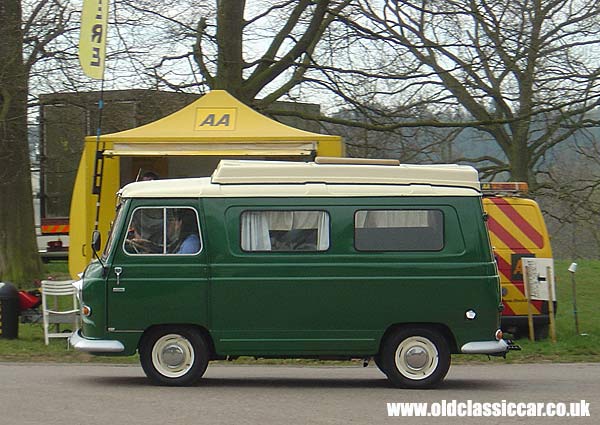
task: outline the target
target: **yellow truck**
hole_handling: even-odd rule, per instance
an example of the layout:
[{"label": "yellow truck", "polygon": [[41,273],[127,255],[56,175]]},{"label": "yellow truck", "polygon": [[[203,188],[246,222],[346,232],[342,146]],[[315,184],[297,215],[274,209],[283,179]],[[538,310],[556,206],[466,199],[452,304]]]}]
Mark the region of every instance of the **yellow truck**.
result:
[{"label": "yellow truck", "polygon": [[[492,182],[482,184],[484,210],[488,216],[488,228],[499,271],[504,308],[501,319],[502,331],[511,333],[517,338],[528,334],[528,310],[523,278],[522,258],[529,257],[552,259],[552,251],[548,231],[538,203],[526,197],[528,188],[526,183],[518,182]],[[536,339],[547,337],[549,324],[548,301],[535,300],[531,302]]]}]

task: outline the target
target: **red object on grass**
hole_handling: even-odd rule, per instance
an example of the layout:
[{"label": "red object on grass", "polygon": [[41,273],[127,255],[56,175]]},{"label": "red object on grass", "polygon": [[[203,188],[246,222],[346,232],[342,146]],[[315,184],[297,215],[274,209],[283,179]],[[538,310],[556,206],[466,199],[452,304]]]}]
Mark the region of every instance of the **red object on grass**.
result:
[{"label": "red object on grass", "polygon": [[41,297],[29,292],[23,291],[18,291],[19,303],[19,307],[21,311],[24,310],[38,307],[41,303]]}]

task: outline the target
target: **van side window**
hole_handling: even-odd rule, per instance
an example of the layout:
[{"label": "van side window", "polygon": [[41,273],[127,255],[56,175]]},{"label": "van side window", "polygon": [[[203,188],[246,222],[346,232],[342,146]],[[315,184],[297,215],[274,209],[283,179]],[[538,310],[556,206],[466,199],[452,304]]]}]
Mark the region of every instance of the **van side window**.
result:
[{"label": "van side window", "polygon": [[329,214],[324,211],[246,211],[241,214],[241,250],[253,252],[258,251],[277,251],[281,252],[308,251],[326,251],[330,244],[329,231]]},{"label": "van side window", "polygon": [[174,254],[197,254],[201,249],[201,244],[197,214],[193,208],[146,207],[136,209],[131,218],[124,246],[124,251],[131,255]]},{"label": "van side window", "polygon": [[355,213],[355,248],[360,251],[440,251],[444,246],[444,237],[443,214],[441,210],[360,210]]}]

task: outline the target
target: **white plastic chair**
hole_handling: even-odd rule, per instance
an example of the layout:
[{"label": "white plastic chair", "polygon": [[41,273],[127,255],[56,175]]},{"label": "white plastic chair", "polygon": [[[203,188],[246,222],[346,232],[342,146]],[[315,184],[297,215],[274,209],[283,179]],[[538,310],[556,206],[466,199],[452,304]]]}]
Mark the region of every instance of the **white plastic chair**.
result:
[{"label": "white plastic chair", "polygon": [[[77,330],[79,322],[79,311],[77,299],[77,289],[73,284],[73,280],[63,281],[58,281],[42,280],[41,285],[43,323],[45,343],[48,346],[50,338],[68,338]],[[60,332],[60,324],[72,324],[72,332]],[[49,331],[51,324],[55,326],[54,332]],[[66,301],[60,301],[62,297],[69,297]],[[52,297],[52,302],[49,306],[49,297]]]}]

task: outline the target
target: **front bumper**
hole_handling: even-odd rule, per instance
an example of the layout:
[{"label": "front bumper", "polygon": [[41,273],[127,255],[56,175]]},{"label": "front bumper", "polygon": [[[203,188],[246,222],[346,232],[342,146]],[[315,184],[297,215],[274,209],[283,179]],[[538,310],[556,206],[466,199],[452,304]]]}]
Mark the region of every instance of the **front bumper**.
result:
[{"label": "front bumper", "polygon": [[70,344],[77,350],[85,352],[96,353],[116,353],[124,351],[125,347],[121,342],[114,340],[101,340],[87,339],[81,335],[81,330],[78,330],[73,333],[69,340]]}]

